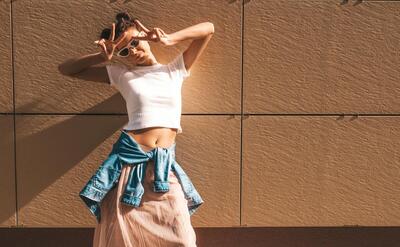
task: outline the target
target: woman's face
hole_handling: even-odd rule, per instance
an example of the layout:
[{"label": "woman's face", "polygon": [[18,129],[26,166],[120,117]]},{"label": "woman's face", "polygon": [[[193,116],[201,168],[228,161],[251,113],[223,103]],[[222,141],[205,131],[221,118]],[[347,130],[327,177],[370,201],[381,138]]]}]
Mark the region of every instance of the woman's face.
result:
[{"label": "woman's face", "polygon": [[[151,59],[154,58],[148,41],[144,40],[139,40],[139,43],[135,48],[131,47],[129,48],[130,52],[128,56],[126,57],[119,57],[122,61],[127,62],[130,64],[135,65],[139,64],[142,65],[146,65],[151,64]],[[138,36],[140,32],[134,26],[130,26],[122,35],[124,35],[122,40],[115,49],[115,53],[122,49],[126,47],[129,43],[129,42],[134,36]]]}]

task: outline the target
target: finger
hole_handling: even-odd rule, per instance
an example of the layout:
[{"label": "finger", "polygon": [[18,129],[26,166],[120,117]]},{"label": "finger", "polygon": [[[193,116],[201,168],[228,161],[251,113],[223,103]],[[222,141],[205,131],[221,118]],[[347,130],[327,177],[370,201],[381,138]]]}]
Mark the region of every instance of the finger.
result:
[{"label": "finger", "polygon": [[168,35],[161,29],[159,29],[161,33],[165,36]]},{"label": "finger", "polygon": [[161,38],[162,34],[158,28],[154,28],[155,33],[157,37],[157,40],[161,40]]},{"label": "finger", "polygon": [[114,41],[115,45],[116,46],[117,46],[123,41],[127,34],[125,31],[123,34],[118,37],[117,41]]},{"label": "finger", "polygon": [[106,47],[104,43],[103,43],[99,45],[103,52],[107,55],[108,53]]},{"label": "finger", "polygon": [[115,23],[114,22],[112,23],[111,34],[109,38],[110,41],[114,41],[115,35]]},{"label": "finger", "polygon": [[137,36],[140,37],[146,37],[147,35],[147,33],[143,31],[140,31]]},{"label": "finger", "polygon": [[141,29],[147,33],[151,31],[145,27],[138,19],[136,19],[134,20],[135,24],[137,24],[140,28]]},{"label": "finger", "polygon": [[99,46],[103,43],[104,43],[104,39],[99,39],[101,40],[95,40],[94,43]]},{"label": "finger", "polygon": [[134,39],[139,40],[150,40],[149,36],[135,36],[134,38],[133,36],[130,42],[132,42]]},{"label": "finger", "polygon": [[161,35],[159,36],[163,37],[166,37],[167,35],[163,30],[159,28],[160,29],[158,29]]}]

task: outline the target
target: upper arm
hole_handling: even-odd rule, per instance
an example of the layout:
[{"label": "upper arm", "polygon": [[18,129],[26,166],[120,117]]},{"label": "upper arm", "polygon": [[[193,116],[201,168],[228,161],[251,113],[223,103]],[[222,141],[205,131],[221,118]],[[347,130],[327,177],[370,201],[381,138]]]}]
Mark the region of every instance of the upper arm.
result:
[{"label": "upper arm", "polygon": [[205,38],[197,39],[193,40],[189,46],[183,53],[183,58],[186,70],[189,72],[192,66],[198,59],[208,44],[213,34],[214,33],[211,33],[204,37]]}]

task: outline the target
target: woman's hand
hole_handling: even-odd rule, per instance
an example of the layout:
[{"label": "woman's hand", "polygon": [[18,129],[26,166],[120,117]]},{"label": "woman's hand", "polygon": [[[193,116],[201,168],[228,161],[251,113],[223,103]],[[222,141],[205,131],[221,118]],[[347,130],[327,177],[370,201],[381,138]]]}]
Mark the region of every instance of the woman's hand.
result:
[{"label": "woman's hand", "polygon": [[115,49],[117,45],[121,42],[122,38],[122,36],[116,41],[114,41],[115,35],[115,23],[112,23],[111,35],[110,35],[108,39],[104,39],[104,38],[100,40],[96,40],[94,43],[98,45],[101,48],[102,54],[107,61],[111,60]]},{"label": "woman's hand", "polygon": [[134,38],[134,39],[141,40],[145,40],[155,42],[159,42],[167,46],[173,45],[176,43],[174,43],[170,40],[170,36],[163,31],[162,29],[155,27],[151,30],[150,30],[143,25],[140,21],[136,19],[134,21],[137,26],[139,31],[143,31],[139,33],[139,36],[135,37]]}]

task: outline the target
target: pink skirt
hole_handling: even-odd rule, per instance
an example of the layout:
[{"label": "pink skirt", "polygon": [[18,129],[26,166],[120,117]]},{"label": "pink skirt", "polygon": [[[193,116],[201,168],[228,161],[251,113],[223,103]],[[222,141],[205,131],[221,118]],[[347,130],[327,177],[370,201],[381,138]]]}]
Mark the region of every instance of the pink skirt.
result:
[{"label": "pink skirt", "polygon": [[101,204],[101,221],[96,226],[93,239],[93,247],[169,247],[167,246],[175,247],[179,246],[192,247],[196,247],[196,235],[191,223],[186,200],[181,186],[172,170],[169,175],[170,189],[168,192],[160,193],[151,191],[154,179],[154,160],[149,160],[146,172],[144,187],[144,193],[139,207],[134,207],[120,202],[121,197],[128,179],[128,175],[132,167],[131,165],[124,165],[117,185],[106,195]]}]

